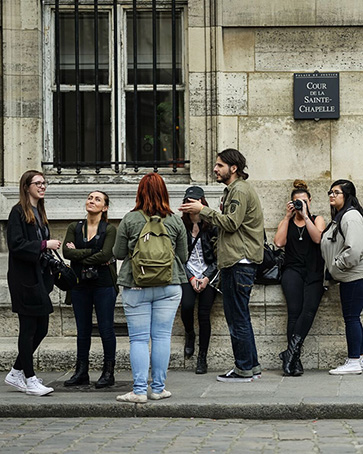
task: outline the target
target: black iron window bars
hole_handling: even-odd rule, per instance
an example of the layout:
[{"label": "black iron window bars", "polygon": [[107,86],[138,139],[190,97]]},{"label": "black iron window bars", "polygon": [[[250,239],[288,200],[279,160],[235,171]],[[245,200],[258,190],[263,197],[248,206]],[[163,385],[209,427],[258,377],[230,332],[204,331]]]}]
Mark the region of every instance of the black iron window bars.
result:
[{"label": "black iron window bars", "polygon": [[[151,8],[140,2],[133,0],[129,8],[122,10],[117,0],[109,1],[95,0],[84,2],[77,0],[55,0],[53,7],[54,29],[53,134],[53,160],[43,162],[44,166],[54,167],[60,174],[64,168],[74,168],[78,174],[85,169],[99,173],[102,168],[112,168],[116,173],[125,168],[133,168],[135,172],[144,167],[151,167],[156,172],[162,167],[171,167],[174,172],[189,162],[184,156],[184,94],[183,71],[182,10],[176,6],[176,0],[163,1],[160,8],[156,0],[150,0]],[[121,36],[126,37],[127,47],[121,40]],[[125,10],[126,20],[122,19]]]}]

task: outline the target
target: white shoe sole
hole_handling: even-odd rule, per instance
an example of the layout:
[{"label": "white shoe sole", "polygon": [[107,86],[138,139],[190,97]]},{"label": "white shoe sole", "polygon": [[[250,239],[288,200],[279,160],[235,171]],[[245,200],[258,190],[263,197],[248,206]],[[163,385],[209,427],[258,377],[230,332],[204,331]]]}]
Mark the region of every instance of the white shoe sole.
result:
[{"label": "white shoe sole", "polygon": [[26,391],[26,387],[24,387],[24,388],[17,385],[9,381],[8,381],[5,379],[4,381],[6,384],[11,386],[17,389],[18,391],[23,392],[25,393]]},{"label": "white shoe sole", "polygon": [[329,373],[331,375],[347,375],[351,374],[356,375],[362,374],[362,371],[356,370],[358,371],[342,371],[330,370]]},{"label": "white shoe sole", "polygon": [[49,394],[55,391],[54,390],[53,388],[49,388],[51,389],[48,391],[39,392],[31,391],[26,391],[27,396],[28,395],[37,396],[44,396]]},{"label": "white shoe sole", "polygon": [[217,381],[221,382],[230,383],[244,383],[251,382],[255,379],[253,377],[249,378],[226,378],[217,376]]}]

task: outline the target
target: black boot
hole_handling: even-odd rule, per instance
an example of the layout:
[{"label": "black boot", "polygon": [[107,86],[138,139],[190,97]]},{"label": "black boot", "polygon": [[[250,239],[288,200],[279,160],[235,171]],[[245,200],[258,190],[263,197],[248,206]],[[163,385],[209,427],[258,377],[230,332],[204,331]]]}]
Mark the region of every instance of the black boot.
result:
[{"label": "black boot", "polygon": [[102,374],[96,383],[94,387],[98,389],[107,387],[115,385],[114,372],[115,361],[111,361],[109,360],[104,362],[103,370]]},{"label": "black boot", "polygon": [[284,362],[282,367],[285,375],[293,375],[296,370],[296,366],[298,361],[300,357],[301,348],[303,343],[303,340],[300,335],[292,335],[290,342],[289,342],[287,350],[284,351],[279,354],[279,358]]},{"label": "black boot", "polygon": [[185,338],[184,355],[185,359],[189,359],[194,354],[195,344],[195,333],[194,331],[188,332],[190,333],[185,332]]},{"label": "black boot", "polygon": [[197,365],[195,373],[198,374],[206,374],[207,372],[207,352],[205,351],[199,351],[199,352],[197,360]]},{"label": "black boot", "polygon": [[303,375],[304,371],[303,366],[301,362],[300,358],[299,358],[296,363],[295,369],[293,371],[293,375],[295,376],[299,376]]},{"label": "black boot", "polygon": [[89,383],[89,373],[88,375],[89,361],[87,360],[77,360],[75,374],[68,380],[64,381],[64,386],[68,387],[72,386],[83,385],[88,385]]}]

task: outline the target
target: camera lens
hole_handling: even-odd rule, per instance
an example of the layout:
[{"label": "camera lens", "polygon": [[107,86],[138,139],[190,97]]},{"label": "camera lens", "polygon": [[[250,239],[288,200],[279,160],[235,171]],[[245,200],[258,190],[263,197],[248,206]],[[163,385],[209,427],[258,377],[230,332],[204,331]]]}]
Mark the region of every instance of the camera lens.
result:
[{"label": "camera lens", "polygon": [[295,209],[299,211],[302,210],[303,206],[303,202],[302,201],[297,199],[298,200],[293,201],[293,205]]}]

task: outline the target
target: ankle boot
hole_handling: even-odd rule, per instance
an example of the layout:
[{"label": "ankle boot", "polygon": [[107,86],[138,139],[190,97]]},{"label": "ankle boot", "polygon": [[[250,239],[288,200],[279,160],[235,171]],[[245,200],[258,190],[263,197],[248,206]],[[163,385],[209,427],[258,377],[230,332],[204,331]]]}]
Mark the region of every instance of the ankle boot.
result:
[{"label": "ankle boot", "polygon": [[198,374],[206,374],[207,372],[207,359],[206,361],[207,356],[207,352],[205,351],[199,351],[199,353],[197,359],[197,365],[195,373]]},{"label": "ankle boot", "polygon": [[303,340],[300,335],[292,335],[290,342],[289,342],[287,350],[284,351],[279,354],[279,358],[283,361],[283,367],[282,365],[283,370],[286,375],[294,375],[294,371],[296,371],[296,365],[300,357],[301,348],[303,343]]},{"label": "ankle boot", "polygon": [[185,359],[189,359],[194,353],[195,345],[195,333],[194,331],[188,332],[190,333],[185,332],[185,338],[184,355]]},{"label": "ankle boot", "polygon": [[68,387],[70,386],[85,385],[89,384],[89,373],[88,375],[89,361],[87,360],[77,360],[75,374],[68,380],[64,381],[64,386]]},{"label": "ankle boot", "polygon": [[96,383],[94,387],[98,389],[113,386],[115,382],[114,375],[114,371],[115,361],[113,361],[107,360],[109,361],[104,361],[103,371],[100,377]]}]

